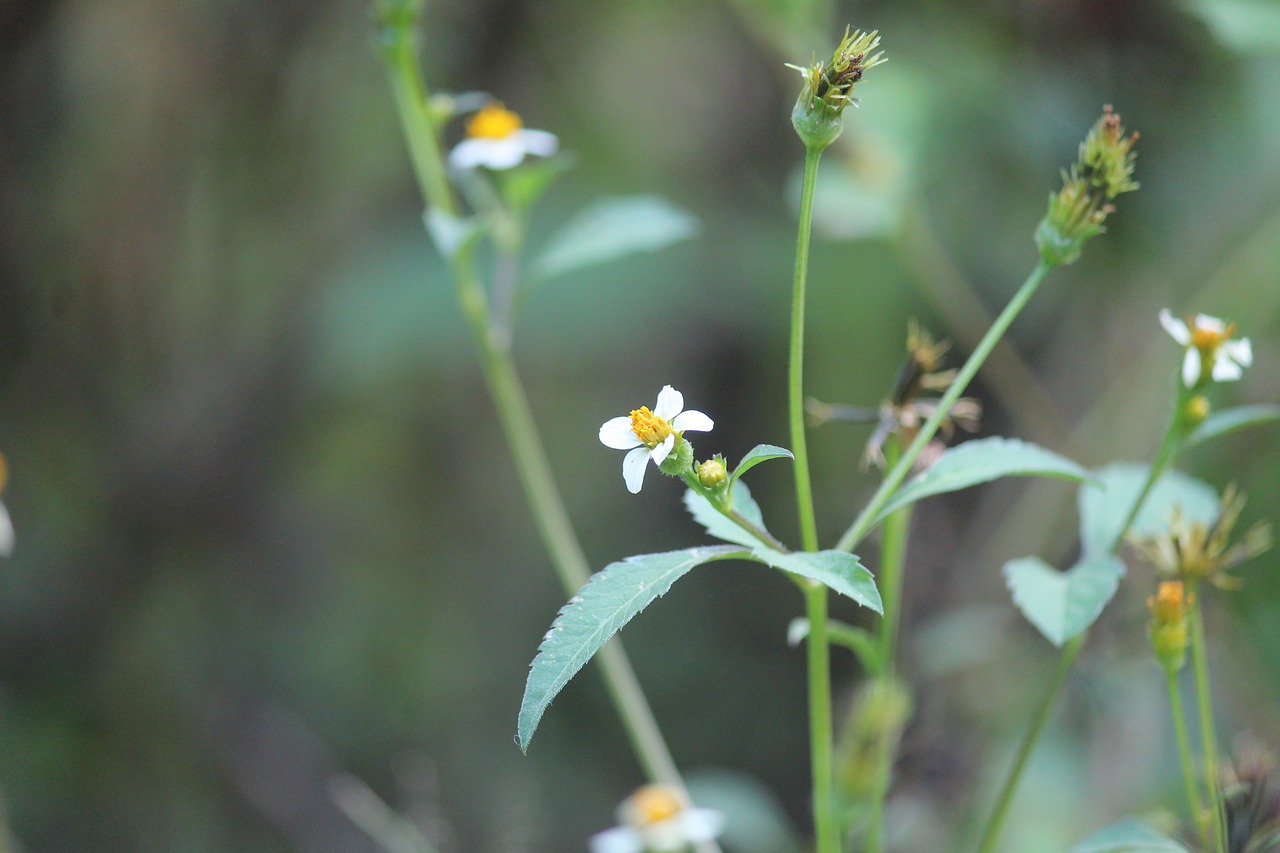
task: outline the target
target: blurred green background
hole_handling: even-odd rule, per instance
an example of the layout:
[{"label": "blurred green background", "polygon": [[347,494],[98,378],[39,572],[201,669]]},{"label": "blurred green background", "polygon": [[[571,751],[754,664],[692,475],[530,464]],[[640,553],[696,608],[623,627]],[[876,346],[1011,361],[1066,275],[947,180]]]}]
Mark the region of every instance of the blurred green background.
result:
[{"label": "blurred green background", "polygon": [[[333,802],[333,778],[359,777],[449,851],[573,851],[612,822],[612,807],[642,780],[596,673],[586,669],[552,706],[526,758],[512,742],[526,667],[563,597],[539,545],[442,266],[429,243],[365,3],[324,0],[10,0],[0,7],[0,434],[18,550],[0,566],[0,783],[14,849],[36,851],[370,851],[379,849]],[[623,489],[619,455],[598,445],[596,428],[673,384],[718,424],[698,445],[736,458],[757,442],[786,443],[784,365],[800,147],[787,120],[799,79],[782,65],[830,51],[846,22],[881,30],[890,62],[868,75],[840,146],[826,155],[812,267],[807,391],[824,400],[875,406],[890,388],[910,316],[955,342],[956,365],[1035,261],[1030,234],[1078,141],[1108,102],[1141,134],[1135,192],[1075,266],[1054,273],[971,391],[986,404],[983,433],[1022,436],[1091,464],[1150,458],[1162,427],[1179,352],[1155,322],[1159,307],[1234,317],[1255,345],[1255,364],[1217,403],[1280,401],[1280,6],[1267,0],[912,0],[824,6],[783,0],[604,3],[582,0],[431,1],[422,37],[428,78],[437,91],[489,90],[576,154],[578,166],[538,207],[533,243],[599,195],[656,192],[700,217],[697,240],[548,283],[531,301],[518,329],[517,356],[571,512],[593,564],[703,541],[679,504],[680,484],[651,474],[640,496]],[[1054,653],[1011,609],[998,569],[1006,559],[1038,552],[1067,565],[1076,522],[1069,486],[1018,480],[927,503],[916,512],[907,583],[905,668],[918,699],[889,813],[896,850],[947,850],[985,806]],[[754,798],[777,812],[734,850],[778,853],[808,830],[803,654],[785,645],[785,627],[803,606],[790,582],[753,565],[716,564],[696,572],[625,630],[625,641],[677,758],[717,804]],[[1015,809],[1005,850],[1056,851],[1126,813],[1180,802],[1159,672],[1149,661],[1144,626],[1151,571],[1136,564],[1077,668]],[[1247,730],[1280,748],[1280,576],[1274,551],[1240,570],[1246,590],[1209,605],[1223,735]],[[1252,497],[1243,519],[1280,518],[1280,436],[1274,426],[1237,434],[1189,456],[1188,468],[1219,488],[1234,480]],[[821,530],[832,542],[876,482],[857,467],[867,428],[832,424],[811,433]],[[751,476],[772,529],[795,540],[789,467],[776,462]],[[856,670],[836,652],[838,703],[847,708]]]}]

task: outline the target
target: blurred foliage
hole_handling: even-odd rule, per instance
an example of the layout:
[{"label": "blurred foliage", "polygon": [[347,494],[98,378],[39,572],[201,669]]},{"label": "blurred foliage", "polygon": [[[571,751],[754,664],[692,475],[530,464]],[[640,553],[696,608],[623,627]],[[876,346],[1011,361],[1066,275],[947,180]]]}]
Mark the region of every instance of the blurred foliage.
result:
[{"label": "blurred foliage", "polygon": [[[376,848],[330,797],[330,778],[350,772],[419,824],[442,851],[579,850],[640,778],[598,679],[588,670],[554,704],[527,759],[511,741],[528,661],[562,597],[537,543],[441,266],[430,247],[366,10],[360,3],[226,0],[12,0],[0,9],[0,421],[18,551],[0,566],[0,787],[18,850],[358,851]],[[811,276],[808,388],[818,398],[874,406],[890,389],[910,315],[965,352],[1035,259],[1030,234],[1081,134],[1109,102],[1142,134],[1135,192],[1078,264],[1054,275],[977,381],[989,434],[1016,435],[1091,465],[1153,453],[1180,354],[1155,323],[1160,306],[1235,318],[1255,343],[1255,364],[1219,403],[1280,401],[1280,21],[1269,0],[907,0],[899,3],[445,0],[429,3],[423,55],[437,90],[490,90],[576,153],[578,165],[534,211],[534,246],[599,196],[652,192],[698,216],[697,240],[550,281],[529,298],[516,350],[572,512],[594,564],[701,541],[670,480],[629,496],[596,427],[671,382],[718,423],[701,447],[737,458],[758,442],[785,443],[784,360],[799,147],[787,117],[799,81],[781,64],[828,51],[846,23],[880,30],[889,56],[829,157]],[[921,505],[908,558],[905,668],[918,700],[888,816],[894,849],[946,849],[1005,756],[1052,651],[1008,606],[997,567],[1019,553],[1066,554],[1077,527],[1066,488],[1016,481]],[[802,605],[785,579],[727,564],[708,567],[627,628],[626,641],[677,756],[752,807],[778,839],[808,822],[802,653],[785,645],[786,626]],[[1134,568],[1100,624],[1017,804],[1007,850],[1062,850],[1088,832],[1177,794],[1158,669],[1146,657],[1147,569]],[[1248,592],[1209,605],[1224,733],[1247,729],[1280,747],[1280,576],[1274,551],[1240,570]],[[1280,516],[1280,440],[1273,425],[1237,433],[1192,452],[1192,473],[1219,487],[1234,479],[1251,498],[1242,523]],[[865,430],[834,424],[812,433],[821,532],[832,542],[872,484],[858,469]],[[780,464],[754,472],[752,486],[777,535],[792,539],[790,471]],[[847,707],[855,669],[837,653],[835,675]]]}]

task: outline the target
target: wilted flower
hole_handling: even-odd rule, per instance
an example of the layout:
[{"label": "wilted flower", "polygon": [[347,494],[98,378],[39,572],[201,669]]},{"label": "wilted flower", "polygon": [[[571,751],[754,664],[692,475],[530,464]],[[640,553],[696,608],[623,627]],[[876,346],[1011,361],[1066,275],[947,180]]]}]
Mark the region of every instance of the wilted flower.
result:
[{"label": "wilted flower", "polygon": [[1195,596],[1186,593],[1182,580],[1162,581],[1158,587],[1156,595],[1148,598],[1147,604],[1152,616],[1150,635],[1157,660],[1168,671],[1179,671],[1185,662],[1189,633],[1188,616]]},{"label": "wilted flower", "polygon": [[634,494],[640,491],[646,467],[646,456],[660,467],[683,441],[682,433],[686,431],[710,431],[715,424],[706,414],[694,410],[684,411],[682,394],[666,384],[659,393],[653,411],[646,407],[634,410],[627,416],[613,418],[601,426],[598,439],[607,447],[629,451],[623,461],[623,474],[628,490]]},{"label": "wilted flower", "polygon": [[1063,175],[1063,189],[1050,196],[1047,213],[1036,231],[1036,240],[1043,259],[1054,264],[1070,263],[1078,258],[1085,241],[1103,232],[1104,219],[1115,209],[1112,202],[1119,194],[1137,189],[1138,185],[1132,178],[1136,153],[1132,150],[1139,134],[1125,135],[1119,115],[1107,104],[1102,115],[1080,146],[1078,160]]},{"label": "wilted flower", "polygon": [[476,112],[466,124],[467,138],[452,149],[449,158],[450,165],[458,169],[473,169],[481,166],[496,170],[510,169],[519,164],[529,155],[550,156],[558,150],[558,141],[555,135],[545,131],[525,129],[519,116],[498,102],[492,102]]},{"label": "wilted flower", "polygon": [[1221,588],[1231,589],[1239,587],[1239,581],[1226,573],[1230,568],[1266,550],[1271,546],[1270,528],[1260,521],[1248,531],[1241,542],[1230,547],[1230,536],[1246,500],[1231,486],[1224,491],[1218,518],[1211,524],[1186,521],[1179,508],[1175,508],[1168,530],[1158,535],[1138,540],[1134,543],[1159,571],[1193,583],[1207,581]]},{"label": "wilted flower", "polygon": [[800,73],[804,79],[803,87],[792,112],[792,124],[806,146],[825,148],[838,137],[842,129],[841,115],[845,107],[856,102],[852,95],[854,87],[862,78],[865,71],[886,61],[882,52],[873,54],[880,41],[877,30],[867,33],[858,30],[851,32],[847,28],[845,34],[829,62],[821,63],[816,62],[806,67],[787,64]]},{"label": "wilted flower", "polygon": [[684,804],[678,792],[668,786],[650,785],[639,789],[620,805],[617,815],[620,825],[592,836],[591,853],[642,853],[646,851],[681,851],[696,843],[713,840],[722,831],[723,815],[713,810],[689,807]]},{"label": "wilted flower", "polygon": [[1162,309],[1159,315],[1160,322],[1171,337],[1186,349],[1182,367],[1182,379],[1187,388],[1194,388],[1211,380],[1220,382],[1238,380],[1242,375],[1242,368],[1250,366],[1252,359],[1251,345],[1249,338],[1231,339],[1236,330],[1236,325],[1205,314],[1198,314],[1184,321],[1176,319],[1167,309]]}]

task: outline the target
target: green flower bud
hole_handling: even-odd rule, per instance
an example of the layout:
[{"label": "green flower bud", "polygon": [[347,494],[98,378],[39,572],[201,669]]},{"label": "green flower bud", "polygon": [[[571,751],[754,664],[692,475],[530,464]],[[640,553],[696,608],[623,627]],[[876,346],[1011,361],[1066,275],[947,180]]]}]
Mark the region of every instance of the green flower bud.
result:
[{"label": "green flower bud", "polygon": [[728,473],[723,460],[717,457],[705,461],[699,464],[697,471],[699,483],[706,489],[715,489],[721,487],[728,480]]},{"label": "green flower bud", "polygon": [[1156,595],[1149,598],[1147,603],[1152,615],[1150,634],[1154,653],[1161,666],[1168,672],[1175,672],[1184,667],[1188,645],[1188,614],[1195,597],[1185,592],[1183,581],[1167,581],[1159,584]]},{"label": "green flower bud", "polygon": [[879,44],[878,31],[866,32],[847,30],[829,62],[813,64],[807,67],[788,65],[800,72],[805,81],[792,112],[792,124],[806,147],[824,149],[837,139],[842,130],[842,111],[850,104],[857,104],[851,93],[866,70],[885,61],[883,53],[872,53]]},{"label": "green flower bud", "polygon": [[1204,395],[1196,395],[1187,401],[1182,412],[1183,421],[1188,426],[1196,426],[1205,420],[1211,412],[1211,404]]},{"label": "green flower bud", "polygon": [[681,477],[687,472],[691,470],[694,464],[694,453],[692,445],[682,437],[677,437],[674,447],[669,455],[658,467],[662,472],[671,476]]}]

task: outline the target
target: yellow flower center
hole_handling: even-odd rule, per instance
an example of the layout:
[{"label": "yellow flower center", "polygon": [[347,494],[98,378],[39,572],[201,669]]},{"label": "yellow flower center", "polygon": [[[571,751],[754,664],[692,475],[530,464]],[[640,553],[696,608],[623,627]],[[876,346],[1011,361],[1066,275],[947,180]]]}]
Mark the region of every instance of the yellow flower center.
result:
[{"label": "yellow flower center", "polygon": [[467,122],[466,131],[469,138],[504,139],[519,131],[523,126],[521,119],[517,114],[508,110],[500,103],[491,103],[480,110]]},{"label": "yellow flower center", "polygon": [[630,413],[633,434],[648,447],[653,448],[661,444],[673,431],[668,421],[656,415],[647,407],[642,407]]},{"label": "yellow flower center", "polygon": [[1236,324],[1228,323],[1220,331],[1189,323],[1191,330],[1191,345],[1206,354],[1215,352],[1221,345],[1232,337],[1236,330]]},{"label": "yellow flower center", "polygon": [[1156,595],[1148,599],[1148,605],[1156,622],[1162,624],[1173,624],[1185,618],[1189,605],[1194,601],[1194,597],[1186,594],[1182,581],[1166,581],[1159,584]]},{"label": "yellow flower center", "polygon": [[629,810],[636,825],[641,827],[648,826],[673,818],[681,812],[682,806],[676,794],[669,787],[658,785],[651,785],[640,788],[630,799]]}]

